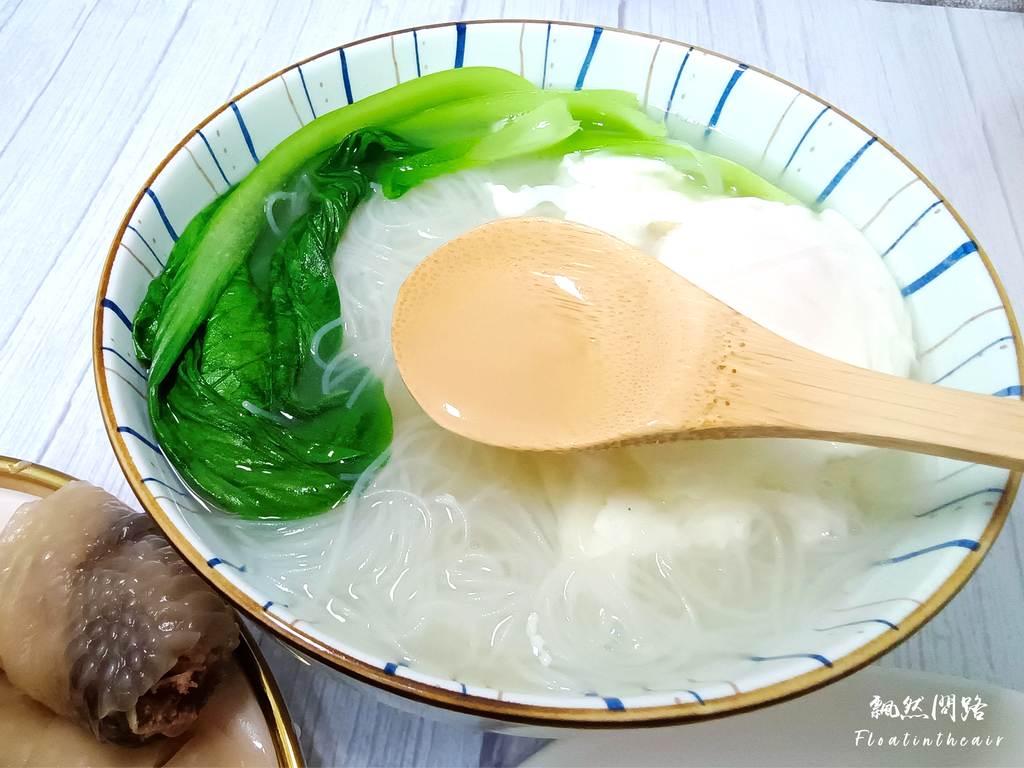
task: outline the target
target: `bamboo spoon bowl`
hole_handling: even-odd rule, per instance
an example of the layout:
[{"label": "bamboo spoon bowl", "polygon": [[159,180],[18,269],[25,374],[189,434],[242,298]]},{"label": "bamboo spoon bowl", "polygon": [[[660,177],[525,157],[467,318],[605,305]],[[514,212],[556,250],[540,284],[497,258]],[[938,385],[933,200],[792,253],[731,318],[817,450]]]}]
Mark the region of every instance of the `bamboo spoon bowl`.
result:
[{"label": "bamboo spoon bowl", "polygon": [[677,440],[770,437],[807,438],[899,449],[1019,470],[1024,469],[1024,402],[916,382],[854,366],[808,350],[760,326],[638,249],[602,231],[560,219],[521,216],[480,225],[438,248],[414,270],[399,292],[392,327],[393,349],[403,380],[420,405],[441,426],[473,440],[510,449],[559,451]]},{"label": "bamboo spoon bowl", "polygon": [[[703,676],[686,689],[634,694],[576,689],[559,698],[470,685],[403,664],[401,657],[381,656],[347,636],[341,623],[310,624],[259,571],[268,556],[238,529],[214,526],[210,514],[194,503],[160,449],[148,419],[143,370],[135,356],[130,322],[179,234],[198,211],[242,178],[286,136],[317,116],[424,73],[462,66],[495,65],[526,76],[541,88],[628,88],[666,127],[668,136],[737,162],[815,209],[828,209],[862,232],[903,294],[913,318],[921,378],[973,391],[1019,398],[1024,348],[1010,302],[982,245],[943,195],[876,133],[818,97],[766,72],[690,44],[621,30],[567,22],[479,20],[406,29],[333,48],[275,73],[216,109],[174,146],[146,179],[116,227],[97,287],[92,344],[98,400],[109,439],[131,489],[189,563],[250,619],[323,673],[335,675],[392,705],[469,726],[508,729],[527,724],[554,735],[572,728],[627,728],[700,721],[766,706],[841,679],[907,640],[946,605],[979,566],[1009,515],[1022,475],[980,465],[956,465],[945,459],[916,456],[912,498],[898,506],[891,545],[869,549],[871,564],[858,574],[847,594],[834,594],[836,614],[819,614],[787,629],[785,637],[751,643],[749,656]],[[387,283],[389,298],[400,286]]]}]

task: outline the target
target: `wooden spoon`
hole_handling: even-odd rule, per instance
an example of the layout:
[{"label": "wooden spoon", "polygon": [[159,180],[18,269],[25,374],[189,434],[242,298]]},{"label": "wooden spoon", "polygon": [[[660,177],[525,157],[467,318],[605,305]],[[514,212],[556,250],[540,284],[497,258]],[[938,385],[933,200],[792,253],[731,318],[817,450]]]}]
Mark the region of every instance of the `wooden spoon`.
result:
[{"label": "wooden spoon", "polygon": [[463,436],[492,445],[521,450],[563,450],[671,440],[752,437],[809,438],[896,448],[1024,471],[1024,402],[920,383],[859,368],[810,351],[763,328],[635,248],[599,230],[558,219],[522,218],[501,220],[475,228],[436,250],[414,270],[399,292],[391,335],[398,367],[413,396],[438,424]]}]

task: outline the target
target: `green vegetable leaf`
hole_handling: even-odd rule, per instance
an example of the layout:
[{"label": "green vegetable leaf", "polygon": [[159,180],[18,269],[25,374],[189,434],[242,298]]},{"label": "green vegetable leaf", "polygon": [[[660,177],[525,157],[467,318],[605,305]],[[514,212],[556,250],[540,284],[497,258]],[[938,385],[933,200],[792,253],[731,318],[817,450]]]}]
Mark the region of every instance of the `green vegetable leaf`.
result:
[{"label": "green vegetable leaf", "polygon": [[447,173],[483,165],[498,160],[527,155],[545,150],[558,144],[578,131],[580,123],[574,119],[564,99],[553,96],[542,101],[532,110],[508,119],[499,130],[477,139],[465,139],[410,156],[404,155],[382,167],[379,176],[385,196],[395,198],[428,179]]},{"label": "green vegetable leaf", "polygon": [[[199,345],[193,343],[170,378],[164,404],[154,425],[162,450],[191,487],[223,509],[248,518],[296,518],[318,513],[340,501],[352,486],[352,480],[341,480],[338,466],[353,471],[368,464],[368,453],[339,447],[327,463],[298,435],[284,428],[275,419],[257,414],[215,392],[199,372],[201,357]],[[390,442],[390,411],[384,401],[375,421],[371,419],[363,431],[376,440],[377,454]],[[375,403],[367,403],[363,411],[372,411]],[[357,440],[360,436],[356,429],[349,434]]]},{"label": "green vegetable leaf", "polygon": [[665,136],[666,130],[663,125],[652,120],[640,110],[637,95],[624,91],[606,90],[563,91],[531,89],[506,93],[495,93],[440,105],[390,125],[389,130],[416,145],[426,148],[434,148],[467,140],[484,138],[502,129],[506,123],[535,110],[547,102],[557,100],[567,104],[572,119],[578,121],[585,130],[602,134],[617,134],[634,139],[651,139]]},{"label": "green vegetable leaf", "polygon": [[311,189],[306,209],[279,238],[269,258],[266,280],[257,280],[249,264],[243,264],[235,273],[174,370],[150,397],[151,415],[161,446],[189,484],[219,507],[245,517],[299,517],[317,513],[338,504],[353,486],[356,477],[389,445],[392,434],[391,413],[380,381],[366,368],[357,365],[340,381],[324,387],[324,372],[313,357],[313,342],[321,328],[337,326],[319,339],[318,357],[330,360],[341,348],[340,300],[330,263],[353,210],[370,193],[370,173],[393,151],[415,152],[415,148],[383,132],[366,131],[353,134],[309,171],[308,184],[293,186]]},{"label": "green vegetable leaf", "polygon": [[410,189],[431,178],[484,164],[484,161],[473,161],[466,156],[479,143],[480,139],[466,139],[409,156],[401,156],[384,165],[380,170],[378,177],[384,194],[389,199],[398,198]]},{"label": "green vegetable leaf", "polygon": [[158,325],[158,320],[170,286],[187,254],[195,248],[212,217],[229,195],[231,190],[219,196],[192,219],[176,242],[171,251],[165,269],[150,283],[146,295],[133,321],[133,338],[137,359],[144,365],[151,363]]},{"label": "green vegetable leaf", "polygon": [[660,139],[666,136],[666,128],[664,124],[654,121],[641,110],[637,96],[621,91],[601,90],[591,91],[570,91],[562,92],[573,118],[580,121],[584,131],[632,137],[634,139]]},{"label": "green vegetable leaf", "polygon": [[548,148],[569,137],[579,130],[580,124],[572,115],[565,100],[560,98],[552,98],[534,109],[509,121],[498,131],[482,138],[466,155],[471,160],[488,162],[525,155]]},{"label": "green vegetable leaf", "polygon": [[505,70],[483,67],[472,67],[444,71],[411,80],[321,116],[281,142],[242,181],[212,216],[195,247],[183,254],[180,269],[163,299],[151,348],[150,383],[155,387],[169,374],[199,326],[205,321],[230,279],[245,261],[266,223],[264,208],[269,195],[283,188],[306,163],[340,143],[351,133],[372,126],[386,127],[439,104],[488,94],[536,90],[528,81]]},{"label": "green vegetable leaf", "polygon": [[219,396],[236,403],[247,401],[258,403],[269,402],[274,391],[271,360],[267,353],[276,346],[272,316],[268,313],[267,300],[262,299],[247,270],[244,266],[233,278],[215,306],[213,312],[206,325],[202,346],[202,378]]},{"label": "green vegetable leaf", "polygon": [[343,375],[324,365],[342,350],[341,304],[330,264],[352,213],[378,181],[387,197],[396,197],[430,178],[508,158],[560,157],[568,153],[601,150],[661,158],[683,172],[699,191],[795,202],[792,198],[742,167],[665,138],[665,127],[643,113],[634,94],[618,91],[543,91],[502,69],[466,68],[421,77],[321,117],[283,141],[237,186],[200,212],[183,232],[170,255],[166,270],[151,284],[135,319],[134,339],[139,360],[150,364],[149,413],[163,450],[192,488],[221,508],[245,517],[303,517],[338,505],[350,491],[358,475],[382,455],[392,438],[392,415],[381,383],[370,370],[351,362]]}]

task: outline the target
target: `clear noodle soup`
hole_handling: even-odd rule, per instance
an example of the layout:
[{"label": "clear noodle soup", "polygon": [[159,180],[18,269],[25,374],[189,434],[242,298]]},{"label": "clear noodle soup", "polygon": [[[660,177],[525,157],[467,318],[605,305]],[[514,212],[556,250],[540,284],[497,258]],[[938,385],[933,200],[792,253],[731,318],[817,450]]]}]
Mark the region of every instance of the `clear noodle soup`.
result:
[{"label": "clear noodle soup", "polygon": [[398,290],[411,270],[436,247],[478,224],[511,215],[564,216],[608,231],[641,248],[778,334],[845,361],[906,377],[915,363],[911,323],[894,284],[866,240],[835,213],[816,215],[801,207],[694,192],[681,173],[659,160],[596,155],[462,171],[424,183],[393,201],[378,192],[356,211],[338,251],[334,268],[341,296],[345,343],[337,359],[324,362],[324,390],[358,363],[380,375],[394,415],[394,441],[340,507],[315,518],[289,523],[210,517],[209,525],[231,528],[231,537],[249,544],[248,574],[298,617],[353,648],[422,673],[506,691],[575,695],[593,692],[609,695],[685,689],[768,639],[810,622],[865,569],[890,535],[885,517],[903,504],[913,483],[915,456],[887,451],[806,441],[752,440],[642,446],[576,454],[523,454],[472,443],[435,425],[407,393],[390,350],[391,316]]}]

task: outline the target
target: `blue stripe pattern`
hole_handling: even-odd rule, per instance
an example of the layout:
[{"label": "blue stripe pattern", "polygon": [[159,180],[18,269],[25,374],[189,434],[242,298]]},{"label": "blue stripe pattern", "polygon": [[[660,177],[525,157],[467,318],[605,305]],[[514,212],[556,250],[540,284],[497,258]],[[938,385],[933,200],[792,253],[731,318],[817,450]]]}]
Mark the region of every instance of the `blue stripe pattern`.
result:
[{"label": "blue stripe pattern", "polygon": [[[146,381],[147,375],[135,367],[131,362],[115,349],[104,345],[101,349],[112,353],[119,358],[125,363],[137,374]],[[104,303],[109,300],[103,299]]]},{"label": "blue stripe pattern", "polygon": [[1012,341],[1013,335],[1002,337],[992,342],[970,357],[965,360],[947,373],[932,383],[937,384],[950,376],[973,360],[983,355],[989,349],[1003,342]]},{"label": "blue stripe pattern", "polygon": [[869,602],[847,607],[833,609],[829,612],[846,612],[893,602],[912,602],[922,606],[922,602],[914,598],[904,597],[892,598]]},{"label": "blue stripe pattern", "polygon": [[869,147],[877,141],[877,137],[873,137],[866,142],[840,170],[821,193],[816,200],[816,204],[821,204],[833,191]]},{"label": "blue stripe pattern", "polygon": [[318,118],[317,117],[315,110],[313,106],[301,66],[297,66],[297,68],[303,88],[305,94],[307,98],[307,101],[314,119]]},{"label": "blue stripe pattern", "polygon": [[238,566],[224,559],[215,557],[207,561],[207,565],[212,568],[215,568],[219,565],[226,565],[242,573],[246,572],[246,565]]},{"label": "blue stripe pattern", "polygon": [[737,68],[733,73],[722,94],[718,102],[704,134],[704,139],[708,138],[712,131],[716,126],[721,114],[726,101],[743,72],[747,70],[748,66],[744,64],[739,64]]},{"label": "blue stripe pattern", "polygon": [[466,23],[458,23],[456,26],[456,34],[457,36],[454,69],[462,68],[464,60],[466,36]]},{"label": "blue stripe pattern", "polygon": [[883,619],[868,619],[865,620],[850,622],[826,628],[816,629],[813,631],[823,632],[830,631],[835,629],[858,625],[862,624],[879,623],[898,631],[898,625]]},{"label": "blue stripe pattern", "polygon": [[348,105],[353,103],[352,92],[350,82],[349,73],[345,51],[344,49],[339,49],[341,64],[343,80],[347,101]]},{"label": "blue stripe pattern", "polygon": [[938,506],[925,512],[915,515],[915,518],[919,518],[926,517],[961,502],[979,495],[991,493],[1002,494],[1004,490],[1003,488],[985,488],[962,496]]},{"label": "blue stripe pattern", "polygon": [[159,200],[153,191],[147,187],[145,191],[147,195],[151,198],[164,225],[173,241],[177,241],[178,237],[167,216]]},{"label": "blue stripe pattern", "polygon": [[935,267],[913,282],[901,289],[901,296],[906,297],[914,293],[930,283],[967,255],[977,252],[977,245],[972,241],[968,241],[960,246]]},{"label": "blue stripe pattern", "polygon": [[684,69],[693,50],[691,46],[685,55],[678,71],[671,90],[668,102],[665,109],[664,121],[666,121],[671,109],[671,106]]},{"label": "blue stripe pattern", "polygon": [[603,27],[595,27],[590,45],[582,65],[575,85],[574,90],[579,91],[583,88],[584,81],[590,66],[603,30]]},{"label": "blue stripe pattern", "polygon": [[236,103],[233,101],[229,103],[234,113],[248,149],[255,163],[258,164],[260,161],[255,150],[252,140],[240,111]]},{"label": "blue stripe pattern", "polygon": [[[911,295],[940,276],[958,261],[977,250],[977,246],[968,240],[928,272],[900,290],[904,297]],[[739,64],[731,74],[704,132],[705,139],[716,129],[726,103],[747,65]],[[877,564],[899,563],[940,549],[961,547],[975,552],[980,548],[979,542],[968,539],[957,539],[877,562]],[[877,138],[871,137],[847,162],[832,179],[817,198],[818,205],[824,202]],[[604,29],[594,26],[591,41],[575,82],[575,90],[582,90]],[[914,516],[927,517],[971,498],[987,494],[1003,494],[1003,488],[983,488]],[[802,653],[776,656],[749,656],[752,662],[807,658],[831,668],[834,664],[821,654]],[[925,209],[892,243],[882,255],[884,259],[931,212],[943,201],[937,200]],[[454,68],[464,67],[467,25],[457,23]],[[686,51],[674,80],[665,110],[667,120],[693,47]],[[260,162],[247,127],[235,102],[229,102],[254,162]],[[785,172],[817,123],[831,108],[825,107],[814,118],[803,133],[784,166]],[[1013,340],[1013,336],[1005,336],[989,344],[935,381],[940,383],[997,344]],[[178,236],[155,193],[147,187],[145,192],[153,202],[171,239],[177,242]],[[349,105],[354,102],[345,49],[339,49],[345,95]],[[883,619],[873,618],[815,630],[821,632],[852,626],[876,623],[898,631],[898,625]],[[226,185],[232,185],[214,150],[202,131],[197,131]],[[134,329],[131,320],[112,300],[103,297],[100,305],[115,313],[130,331]],[[546,87],[552,29],[550,22],[547,26],[541,89]],[[116,431],[134,436],[162,456],[160,447],[129,426],[118,426]],[[112,352],[145,380],[147,375],[113,347],[101,347],[105,351]],[[622,700],[615,697],[601,697],[609,711],[626,711]],[[206,562],[211,569],[223,564],[245,574],[247,568],[213,557]],[[412,30],[417,76],[422,76],[417,30]],[[993,394],[1005,397],[1022,395],[1021,385],[1011,385]],[[162,268],[165,266],[145,237],[129,223],[128,228],[135,232]],[[313,118],[317,117],[302,69],[298,67],[299,75]],[[188,494],[155,477],[145,477],[142,482],[159,484],[184,496]],[[382,670],[388,675],[396,675],[398,667],[406,664],[387,663]],[[687,690],[698,703],[706,703],[696,691]],[[261,606],[266,611],[275,604],[271,599]],[[459,683],[462,694],[468,695],[467,684]]]},{"label": "blue stripe pattern", "polygon": [[813,128],[820,119],[830,108],[827,105],[814,119],[807,128],[794,148],[792,153],[783,169],[783,173],[788,169],[799,149]]},{"label": "blue stripe pattern", "polygon": [[938,200],[933,203],[921,214],[907,228],[886,250],[882,255],[883,258],[888,255],[911,230],[915,228],[920,221],[931,211],[937,206],[941,204],[941,200]]},{"label": "blue stripe pattern", "polygon": [[542,91],[546,86],[546,75],[548,67],[548,57],[551,32],[551,24],[548,22],[545,45],[544,61],[542,73],[542,86],[541,84]]},{"label": "blue stripe pattern", "polygon": [[[226,184],[230,187],[231,185],[212,147],[202,131],[198,130],[196,132],[202,140],[222,177]],[[300,70],[300,77],[301,75],[301,68]]]},{"label": "blue stripe pattern", "polygon": [[130,332],[133,332],[133,326],[131,321],[126,315],[118,306],[118,305],[108,298],[103,298],[101,301],[101,306],[113,311],[124,324]]},{"label": "blue stripe pattern", "polygon": [[142,482],[154,482],[165,487],[170,490],[180,495],[187,497],[189,495],[183,491],[173,487],[164,481],[154,477],[147,477],[142,479]]},{"label": "blue stripe pattern", "polygon": [[162,456],[162,452],[160,448],[145,437],[132,428],[127,426],[118,426],[117,431],[121,433],[129,434],[137,438],[154,451]]},{"label": "blue stripe pattern", "polygon": [[752,661],[759,662],[788,659],[803,658],[814,659],[826,667],[832,667],[833,663],[824,656],[817,654],[788,654],[768,657],[754,656],[750,657]]},{"label": "blue stripe pattern", "polygon": [[912,552],[896,557],[878,561],[876,565],[884,565],[897,563],[922,555],[947,548],[956,547],[962,547],[974,551],[978,550],[980,546],[979,542],[967,539],[958,539],[939,544],[920,550]]},{"label": "blue stripe pattern", "polygon": [[131,224],[126,224],[127,228],[134,232],[138,236],[141,241],[147,248],[163,269],[165,266],[164,262],[160,260],[153,248],[146,240],[142,233]]}]

